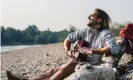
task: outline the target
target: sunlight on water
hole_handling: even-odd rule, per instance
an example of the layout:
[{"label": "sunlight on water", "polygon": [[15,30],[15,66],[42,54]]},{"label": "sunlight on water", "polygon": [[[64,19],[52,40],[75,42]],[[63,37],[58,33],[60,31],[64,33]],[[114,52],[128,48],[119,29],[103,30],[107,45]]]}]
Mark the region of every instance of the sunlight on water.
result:
[{"label": "sunlight on water", "polygon": [[40,46],[42,45],[20,45],[18,46],[1,46],[1,52],[11,51],[16,50],[27,48]]}]

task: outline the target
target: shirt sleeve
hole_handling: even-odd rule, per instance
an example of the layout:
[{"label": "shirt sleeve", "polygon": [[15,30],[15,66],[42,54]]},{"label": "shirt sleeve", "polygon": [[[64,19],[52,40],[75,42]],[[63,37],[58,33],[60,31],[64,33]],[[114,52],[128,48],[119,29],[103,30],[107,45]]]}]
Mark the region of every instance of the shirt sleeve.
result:
[{"label": "shirt sleeve", "polygon": [[106,34],[105,32],[104,39],[106,46],[108,46],[109,47],[112,54],[117,54],[119,52],[119,48],[118,45],[117,45],[115,40],[112,34],[110,34],[112,33],[108,31]]},{"label": "shirt sleeve", "polygon": [[78,40],[82,38],[82,33],[84,32],[80,29],[76,30],[76,31],[69,34],[66,39],[73,43]]}]

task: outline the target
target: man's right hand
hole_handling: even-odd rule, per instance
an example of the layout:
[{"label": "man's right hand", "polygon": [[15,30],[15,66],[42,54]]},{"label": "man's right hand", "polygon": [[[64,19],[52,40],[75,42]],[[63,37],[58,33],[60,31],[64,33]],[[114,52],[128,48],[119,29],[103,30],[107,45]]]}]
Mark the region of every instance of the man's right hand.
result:
[{"label": "man's right hand", "polygon": [[67,51],[67,55],[72,59],[76,60],[78,56],[79,55],[74,54],[78,51],[74,49],[75,50],[71,50]]}]

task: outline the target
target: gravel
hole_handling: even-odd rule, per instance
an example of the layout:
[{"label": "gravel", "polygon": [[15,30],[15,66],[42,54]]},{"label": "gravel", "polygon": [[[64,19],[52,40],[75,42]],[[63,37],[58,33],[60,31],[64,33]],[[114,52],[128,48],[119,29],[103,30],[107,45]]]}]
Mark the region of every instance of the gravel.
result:
[{"label": "gravel", "polygon": [[63,43],[58,43],[54,44],[50,44],[37,47],[29,48],[18,50],[6,52],[1,53],[1,77],[2,79],[0,80],[7,80],[6,73],[7,70],[12,72],[14,74],[19,75],[23,75],[29,77],[35,76],[36,75],[41,74],[49,70],[49,69],[56,68],[54,67],[59,66],[66,62],[68,59],[68,58],[65,53],[63,46]]},{"label": "gravel", "polygon": [[[12,72],[14,74],[19,75],[23,75],[27,77],[31,77],[36,75],[41,74],[51,69],[61,65],[67,62],[69,58],[66,55],[63,47],[63,43],[58,43],[54,44],[50,44],[36,47],[29,48],[18,50],[6,52],[1,53],[1,80],[7,80],[6,73],[7,70]],[[123,64],[127,63],[130,59],[131,59],[133,58],[129,55],[124,55],[121,60],[120,63]],[[133,75],[133,74],[131,75],[132,77]]]}]

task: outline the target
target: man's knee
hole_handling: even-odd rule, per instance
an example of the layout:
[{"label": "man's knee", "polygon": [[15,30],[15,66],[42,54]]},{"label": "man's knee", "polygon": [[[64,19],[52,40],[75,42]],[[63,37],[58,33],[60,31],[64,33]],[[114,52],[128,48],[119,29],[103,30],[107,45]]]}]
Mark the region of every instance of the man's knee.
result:
[{"label": "man's knee", "polygon": [[62,68],[61,67],[61,66],[54,68],[49,71],[50,74],[54,74],[55,73]]},{"label": "man's knee", "polygon": [[75,67],[77,64],[77,63],[73,61],[70,61],[67,63],[63,66],[62,66],[61,70],[74,71]]}]

